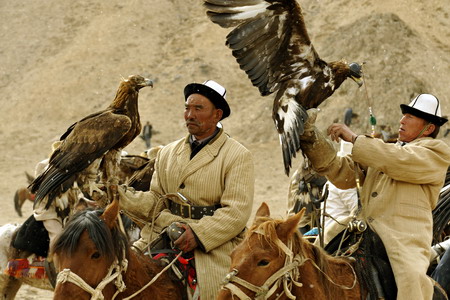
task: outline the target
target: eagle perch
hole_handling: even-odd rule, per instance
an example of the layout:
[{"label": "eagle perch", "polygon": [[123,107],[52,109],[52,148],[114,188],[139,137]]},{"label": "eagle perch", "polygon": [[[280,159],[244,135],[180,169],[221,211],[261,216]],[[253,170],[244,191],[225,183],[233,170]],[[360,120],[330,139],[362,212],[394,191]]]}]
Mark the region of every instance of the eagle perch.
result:
[{"label": "eagle perch", "polygon": [[118,184],[118,179],[116,175],[120,159],[121,150],[129,144],[140,134],[141,128],[140,118],[138,110],[138,100],[139,90],[147,86],[153,86],[152,81],[139,75],[133,75],[121,81],[113,102],[104,110],[89,115],[70,126],[60,139],[62,143],[51,155],[47,169],[30,184],[29,189],[36,194],[35,205],[48,196],[46,208],[50,206],[53,200],[72,185],[78,175],[95,164],[99,165],[99,160],[102,159],[102,171],[109,184]]},{"label": "eagle perch", "polygon": [[246,72],[253,85],[259,89],[261,95],[265,96],[276,92],[273,105],[273,119],[279,135],[282,148],[285,172],[288,176],[292,159],[300,149],[300,142],[299,137],[304,131],[304,123],[307,118],[306,110],[317,107],[324,101],[349,77],[357,82],[361,87],[362,81],[361,65],[354,63],[348,64],[344,61],[326,62],[319,57],[312,44],[307,32],[299,4],[294,0],[204,0],[204,6],[211,21],[225,28],[234,28],[226,37],[226,44],[231,50],[241,69]]}]

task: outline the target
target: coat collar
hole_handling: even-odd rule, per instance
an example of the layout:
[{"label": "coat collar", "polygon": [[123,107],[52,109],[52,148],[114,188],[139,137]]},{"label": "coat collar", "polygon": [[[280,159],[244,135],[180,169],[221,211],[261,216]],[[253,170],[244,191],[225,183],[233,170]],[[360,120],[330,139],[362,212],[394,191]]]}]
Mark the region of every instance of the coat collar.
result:
[{"label": "coat collar", "polygon": [[221,128],[218,134],[194,156],[192,160],[190,160],[191,149],[189,141],[189,135],[186,136],[182,145],[177,152],[177,159],[180,165],[185,165],[185,166],[180,175],[181,183],[190,175],[207,164],[215,158],[226,141],[228,137]]}]

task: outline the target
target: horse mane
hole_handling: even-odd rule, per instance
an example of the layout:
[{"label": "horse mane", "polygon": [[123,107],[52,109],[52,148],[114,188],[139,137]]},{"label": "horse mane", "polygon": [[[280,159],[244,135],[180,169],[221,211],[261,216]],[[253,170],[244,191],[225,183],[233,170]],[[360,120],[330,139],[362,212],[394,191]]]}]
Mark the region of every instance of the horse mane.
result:
[{"label": "horse mane", "polygon": [[104,212],[104,209],[95,209],[88,208],[88,209],[78,212],[71,217],[64,230],[56,240],[53,249],[53,253],[62,253],[66,255],[72,255],[75,251],[82,233],[86,231],[99,252],[103,255],[112,259],[117,258],[120,264],[127,254],[128,246],[128,240],[125,234],[116,225],[111,231],[103,220],[98,217]]},{"label": "horse mane", "polygon": [[[291,250],[294,254],[294,256],[298,254],[305,258],[309,258],[315,262],[321,271],[317,270],[318,275],[323,286],[327,294],[327,299],[333,299],[334,291],[339,288],[330,282],[330,281],[325,274],[329,274],[331,271],[330,264],[347,264],[344,258],[331,256],[323,249],[305,240],[299,230],[296,230],[289,238],[292,242]],[[284,220],[272,219],[269,217],[258,217],[258,222],[255,222],[246,233],[247,237],[254,233],[258,233],[260,239],[264,239],[268,243],[271,248],[278,250],[279,256],[283,255],[284,253],[283,249],[278,246],[276,242],[279,238],[276,229],[279,224]],[[288,246],[288,241],[281,241],[284,243]]]}]

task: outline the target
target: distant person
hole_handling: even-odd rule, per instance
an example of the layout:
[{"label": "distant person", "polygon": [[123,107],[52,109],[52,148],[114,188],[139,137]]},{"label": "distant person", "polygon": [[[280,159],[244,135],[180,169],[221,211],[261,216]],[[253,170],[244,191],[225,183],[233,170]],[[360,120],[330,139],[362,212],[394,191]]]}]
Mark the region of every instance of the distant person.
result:
[{"label": "distant person", "polygon": [[[357,193],[356,188],[344,189],[337,188],[336,186],[329,181],[327,181],[325,185],[328,189],[328,196],[325,203],[325,212],[332,217],[325,216],[325,228],[334,223],[342,218],[347,218],[353,211],[357,206]],[[351,154],[353,144],[342,140],[340,143],[340,151],[337,152],[337,155],[341,157]],[[323,209],[323,203],[322,206]]]},{"label": "distant person", "polygon": [[348,126],[350,126],[350,125],[352,121],[353,113],[352,108],[347,108],[344,112],[344,124]]},{"label": "distant person", "polygon": [[143,128],[142,133],[140,137],[145,141],[146,147],[148,149],[152,148],[151,147],[152,128],[152,126],[149,121],[147,121]]},{"label": "distant person", "polygon": [[[326,245],[338,234],[345,229],[352,218],[357,207],[358,199],[356,188],[342,189],[337,187],[329,181],[327,181],[324,188],[328,188],[328,196],[325,202],[322,203],[323,212],[326,213],[324,225],[324,245]],[[351,154],[353,144],[345,141],[341,140],[340,145],[340,149],[337,153],[337,156],[344,157]],[[323,208],[325,203],[325,209]]]}]

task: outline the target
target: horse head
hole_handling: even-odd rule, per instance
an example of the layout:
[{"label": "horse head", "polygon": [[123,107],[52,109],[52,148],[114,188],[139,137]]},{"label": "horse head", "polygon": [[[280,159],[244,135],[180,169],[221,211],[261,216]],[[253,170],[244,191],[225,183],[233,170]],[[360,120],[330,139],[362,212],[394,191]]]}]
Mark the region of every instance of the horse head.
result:
[{"label": "horse head", "polygon": [[267,204],[263,203],[258,210],[253,223],[243,240],[231,253],[231,263],[230,272],[225,278],[223,286],[219,293],[218,299],[255,299],[259,300],[272,299],[360,299],[360,291],[355,272],[350,262],[346,259],[331,257],[322,249],[312,244],[302,237],[298,229],[298,225],[305,212],[304,208],[298,213],[283,220],[272,219]]},{"label": "horse head", "polygon": [[105,210],[97,209],[98,210],[87,209],[76,214],[70,219],[62,233],[55,242],[52,251],[59,274],[55,290],[54,299],[89,299],[96,293],[101,293],[105,296],[113,294],[116,289],[114,285],[109,282],[105,282],[105,278],[111,277],[111,274],[115,273],[118,278],[123,270],[128,243],[126,236],[117,226],[117,220],[119,213],[118,201],[114,200]]},{"label": "horse head", "polygon": [[276,290],[269,291],[274,283],[285,274],[277,278],[271,277],[286,265],[286,255],[292,256],[292,251],[287,247],[288,242],[297,232],[298,224],[304,213],[304,209],[284,221],[280,220],[274,220],[270,218],[270,210],[266,203],[262,203],[255,216],[253,224],[243,240],[231,253],[231,263],[230,272],[224,281],[230,281],[224,285],[219,294],[219,299],[232,299],[232,294],[238,293],[237,288],[249,297],[259,299],[266,299],[267,293],[274,293]]}]

